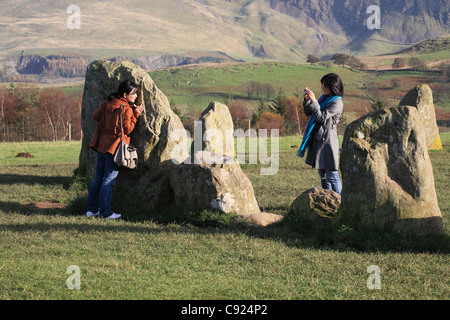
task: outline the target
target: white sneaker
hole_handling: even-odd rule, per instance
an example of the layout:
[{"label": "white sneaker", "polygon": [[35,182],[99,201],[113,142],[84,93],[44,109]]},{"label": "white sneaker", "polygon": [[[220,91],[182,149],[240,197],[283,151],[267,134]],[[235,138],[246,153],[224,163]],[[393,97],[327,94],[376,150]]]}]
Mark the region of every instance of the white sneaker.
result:
[{"label": "white sneaker", "polygon": [[86,214],[87,217],[97,217],[99,216],[99,212],[98,211],[96,212],[87,211]]},{"label": "white sneaker", "polygon": [[107,217],[102,218],[104,219],[119,219],[121,216],[121,214],[113,213],[113,214]]}]

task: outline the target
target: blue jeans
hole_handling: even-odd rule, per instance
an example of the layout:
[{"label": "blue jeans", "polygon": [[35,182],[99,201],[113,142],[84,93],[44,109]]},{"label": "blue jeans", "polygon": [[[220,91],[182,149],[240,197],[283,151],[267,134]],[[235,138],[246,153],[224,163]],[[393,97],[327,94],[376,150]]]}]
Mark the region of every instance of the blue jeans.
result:
[{"label": "blue jeans", "polygon": [[319,169],[318,171],[321,178],[321,182],[322,186],[323,189],[332,190],[341,195],[342,187],[338,171],[333,170],[329,170]]},{"label": "blue jeans", "polygon": [[100,217],[109,217],[113,212],[111,208],[111,200],[113,187],[114,187],[119,170],[113,159],[114,155],[107,153],[105,154],[97,152],[97,160],[96,175],[90,187],[87,202],[87,211],[95,212],[99,211]]}]

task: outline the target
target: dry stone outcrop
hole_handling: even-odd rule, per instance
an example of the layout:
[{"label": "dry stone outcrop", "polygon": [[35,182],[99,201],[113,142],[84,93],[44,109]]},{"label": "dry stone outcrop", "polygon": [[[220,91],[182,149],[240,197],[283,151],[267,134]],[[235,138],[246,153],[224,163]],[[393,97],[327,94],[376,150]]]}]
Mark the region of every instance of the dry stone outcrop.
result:
[{"label": "dry stone outcrop", "polygon": [[[86,175],[88,183],[94,178],[96,163],[96,154],[88,146],[97,124],[92,118],[92,113],[108,95],[116,90],[121,81],[130,79],[139,85],[138,99],[137,104],[144,103],[145,109],[131,135],[131,144],[137,146],[140,161],[137,170],[121,169],[114,192],[123,197],[130,197],[145,207],[154,208],[175,204],[186,210],[214,210],[239,214],[260,213],[251,184],[229,149],[229,156],[205,150],[190,156],[187,134],[178,116],[171,110],[168,99],[156,86],[148,74],[140,68],[129,62],[96,61],[90,64],[87,71],[82,106],[82,122],[83,138],[79,161],[80,172]],[[212,103],[206,112],[211,117],[205,117],[206,128],[222,130],[224,128],[233,129],[227,121],[223,127],[220,120],[227,119],[226,110],[220,105]],[[213,125],[208,119],[218,117]],[[207,145],[202,146],[209,149]]]},{"label": "dry stone outcrop", "polygon": [[344,223],[357,227],[365,227],[418,235],[443,233],[443,222],[436,195],[432,167],[428,153],[427,136],[427,130],[424,126],[423,114],[417,106],[402,106],[375,111],[349,124],[346,130],[342,146],[340,161],[340,168],[343,182],[342,201],[337,218]]}]

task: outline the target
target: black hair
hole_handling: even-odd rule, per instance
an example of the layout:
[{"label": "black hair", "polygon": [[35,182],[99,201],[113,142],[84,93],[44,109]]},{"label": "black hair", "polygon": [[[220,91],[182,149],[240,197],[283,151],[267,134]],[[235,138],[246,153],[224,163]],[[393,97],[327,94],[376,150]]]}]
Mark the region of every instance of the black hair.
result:
[{"label": "black hair", "polygon": [[343,97],[344,95],[344,88],[343,83],[341,79],[338,75],[334,73],[330,73],[322,77],[321,82],[321,83],[331,91],[332,95],[335,95]]},{"label": "black hair", "polygon": [[129,80],[124,80],[126,81],[123,81],[119,84],[118,91],[109,95],[108,98],[109,102],[110,101],[114,98],[120,99],[119,98],[123,97],[124,94],[130,94],[133,90],[137,90],[139,88],[138,87],[133,81]]}]

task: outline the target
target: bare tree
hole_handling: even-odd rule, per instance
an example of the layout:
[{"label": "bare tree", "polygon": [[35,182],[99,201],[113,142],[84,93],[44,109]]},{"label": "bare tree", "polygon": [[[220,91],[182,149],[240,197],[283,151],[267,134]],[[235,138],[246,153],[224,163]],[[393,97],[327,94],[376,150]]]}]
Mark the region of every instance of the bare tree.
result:
[{"label": "bare tree", "polygon": [[248,98],[251,98],[253,95],[253,90],[254,90],[252,81],[247,81],[242,84],[242,87],[245,93],[247,93]]},{"label": "bare tree", "polygon": [[419,58],[415,57],[411,57],[408,62],[408,63],[412,68],[413,70],[418,71],[422,71],[426,70],[426,66],[425,62],[421,61]]},{"label": "bare tree", "polygon": [[264,83],[263,86],[263,88],[264,94],[267,100],[271,100],[270,99],[276,92],[276,90],[272,84],[268,83]]},{"label": "bare tree", "polygon": [[61,89],[45,89],[40,93],[39,100],[39,109],[46,122],[50,127],[52,135],[54,141],[68,138],[69,128],[73,119],[80,110],[80,106],[76,103],[67,97]]},{"label": "bare tree", "polygon": [[401,58],[395,58],[393,63],[392,66],[393,68],[398,69],[405,67],[406,65],[405,59]]}]

